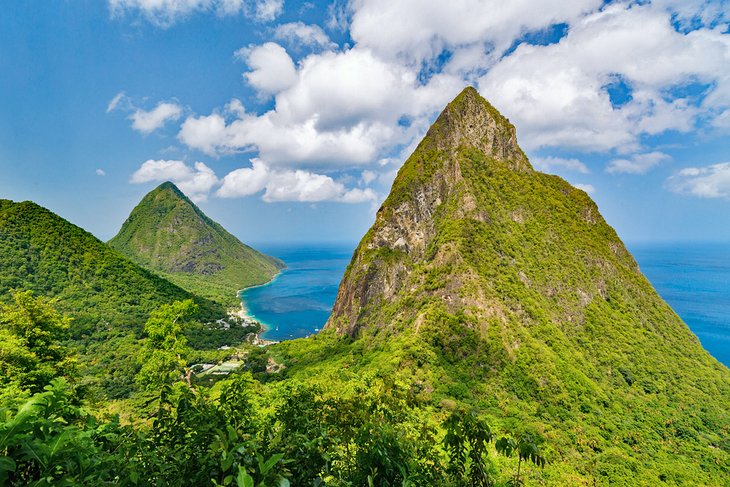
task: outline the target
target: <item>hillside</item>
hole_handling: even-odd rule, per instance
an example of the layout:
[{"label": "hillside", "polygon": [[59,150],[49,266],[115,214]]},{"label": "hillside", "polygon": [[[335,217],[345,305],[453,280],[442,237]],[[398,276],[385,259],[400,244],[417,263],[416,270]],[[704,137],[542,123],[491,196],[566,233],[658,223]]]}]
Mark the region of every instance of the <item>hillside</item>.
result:
[{"label": "hillside", "polygon": [[437,417],[455,401],[475,406],[495,426],[509,431],[526,430],[542,438],[549,465],[533,479],[553,485],[727,485],[730,470],[730,371],[707,353],[689,329],[653,289],[613,229],[605,222],[591,198],[559,177],[535,172],[517,143],[515,128],[472,88],[467,88],[447,106],[399,172],[373,226],[361,241],[344,276],[332,314],[323,333],[313,339],[284,343],[277,348],[281,359],[287,361],[290,376],[325,382],[341,376],[341,371],[394,375],[407,382],[424,403],[435,405]]},{"label": "hillside", "polygon": [[116,236],[108,244],[144,267],[159,273],[174,283],[197,294],[228,304],[238,304],[236,292],[246,287],[265,283],[274,277],[285,265],[279,260],[265,255],[244,244],[218,224],[209,218],[172,183],[166,182],[147,194],[133,210]]},{"label": "hillside", "polygon": [[177,300],[193,298],[199,306],[197,320],[212,321],[225,315],[225,309],[217,303],[198,297],[137,265],[87,232],[33,202],[16,203],[8,200],[0,200],[0,300],[5,303],[12,301],[10,290],[29,290],[38,295],[57,299],[57,308],[72,318],[70,333],[73,346],[79,351],[82,370],[87,384],[98,384],[108,396],[121,397],[130,393],[136,367],[136,357],[143,326],[151,311]]},{"label": "hillside", "polygon": [[[10,289],[31,290],[40,295],[58,298],[60,310],[73,314],[74,322],[72,333],[78,337],[91,333],[102,324],[107,328],[140,330],[150,311],[163,304],[193,297],[190,293],[138,266],[87,232],[33,202],[16,203],[8,200],[0,200],[0,281],[0,296],[7,297]],[[204,317],[219,317],[224,311],[220,306],[204,299],[196,298]]]}]

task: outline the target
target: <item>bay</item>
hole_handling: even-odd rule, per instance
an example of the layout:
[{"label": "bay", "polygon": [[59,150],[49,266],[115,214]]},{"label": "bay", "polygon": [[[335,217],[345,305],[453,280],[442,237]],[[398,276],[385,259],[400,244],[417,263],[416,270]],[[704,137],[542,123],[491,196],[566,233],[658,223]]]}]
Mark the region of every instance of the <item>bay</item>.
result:
[{"label": "bay", "polygon": [[249,316],[263,324],[266,330],[261,337],[277,341],[308,336],[322,328],[329,316],[336,297],[340,281],[349,262],[356,244],[281,244],[256,246],[263,252],[283,260],[287,266],[270,284],[246,289],[240,294]]}]

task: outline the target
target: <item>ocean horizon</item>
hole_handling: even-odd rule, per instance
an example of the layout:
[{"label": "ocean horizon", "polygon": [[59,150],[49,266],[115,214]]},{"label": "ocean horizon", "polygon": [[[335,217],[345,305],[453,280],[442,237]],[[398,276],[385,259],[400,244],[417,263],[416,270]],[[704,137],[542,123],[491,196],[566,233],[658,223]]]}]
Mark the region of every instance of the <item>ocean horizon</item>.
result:
[{"label": "ocean horizon", "polygon": [[[705,349],[726,366],[730,366],[730,243],[714,242],[693,243],[685,242],[630,242],[627,246],[637,261],[642,271],[657,291],[697,336]],[[288,266],[270,283],[244,290],[240,296],[250,316],[263,324],[266,329],[262,338],[277,341],[304,337],[319,331],[327,321],[336,297],[340,282],[357,243],[309,243],[294,243],[260,244],[257,248],[284,261]]]}]

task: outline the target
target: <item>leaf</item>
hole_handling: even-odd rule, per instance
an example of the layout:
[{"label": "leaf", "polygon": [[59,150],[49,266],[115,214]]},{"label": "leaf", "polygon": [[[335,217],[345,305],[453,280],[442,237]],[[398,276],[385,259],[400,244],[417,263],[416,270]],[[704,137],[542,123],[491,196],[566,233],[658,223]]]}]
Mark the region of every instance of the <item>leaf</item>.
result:
[{"label": "leaf", "polygon": [[267,473],[283,458],[284,454],[276,454],[271,456],[266,462],[262,462],[262,456],[257,456],[259,464],[259,471],[262,476],[266,476]]},{"label": "leaf", "polygon": [[5,481],[7,480],[8,476],[8,472],[14,472],[17,466],[15,461],[11,458],[6,456],[0,456],[0,485],[5,485]]},{"label": "leaf", "polygon": [[240,487],[254,487],[254,479],[246,471],[242,466],[238,466],[238,474],[236,478],[237,486]]},{"label": "leaf", "polygon": [[227,453],[227,452],[223,452],[223,457],[221,461],[221,467],[224,472],[230,469],[232,465],[234,460],[234,456]]}]

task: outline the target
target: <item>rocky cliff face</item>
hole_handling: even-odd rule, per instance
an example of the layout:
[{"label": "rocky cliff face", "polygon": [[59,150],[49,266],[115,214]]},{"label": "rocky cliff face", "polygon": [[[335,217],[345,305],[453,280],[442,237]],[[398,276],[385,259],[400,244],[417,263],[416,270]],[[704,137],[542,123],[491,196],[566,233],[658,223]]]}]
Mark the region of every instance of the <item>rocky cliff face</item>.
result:
[{"label": "rocky cliff face", "polygon": [[[515,127],[472,88],[466,88],[441,114],[398,174],[391,193],[378,212],[375,223],[361,242],[342,282],[328,327],[353,336],[365,325],[388,328],[409,321],[418,321],[417,308],[394,305],[402,298],[426,300],[436,299],[450,311],[471,309],[480,316],[505,316],[508,312],[499,292],[484,281],[478,261],[484,258],[509,266],[509,272],[525,286],[553,296],[560,294],[573,302],[576,296],[593,296],[607,285],[602,279],[569,289],[550,275],[528,277],[536,271],[506,256],[540,244],[543,252],[574,229],[551,225],[556,218],[572,220],[589,238],[598,234],[607,248],[612,249],[606,260],[601,258],[586,263],[594,269],[613,266],[612,259],[619,259],[622,266],[635,271],[637,266],[616,235],[601,217],[595,205],[586,195],[559,178],[535,172],[517,143]],[[524,238],[513,243],[522,248],[508,249],[494,240],[482,248],[470,248],[474,241],[488,236]],[[553,248],[567,262],[586,261],[589,250],[568,245],[565,249]],[[545,235],[519,235],[538,226],[546,228]]]}]

